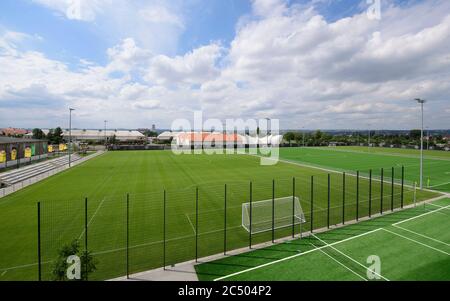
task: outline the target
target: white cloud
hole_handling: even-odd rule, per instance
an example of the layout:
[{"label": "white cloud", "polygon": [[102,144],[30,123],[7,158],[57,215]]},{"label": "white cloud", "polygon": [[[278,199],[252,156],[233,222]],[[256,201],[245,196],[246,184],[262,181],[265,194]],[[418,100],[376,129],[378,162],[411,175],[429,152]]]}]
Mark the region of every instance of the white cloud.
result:
[{"label": "white cloud", "polygon": [[155,7],[146,8],[142,9],[139,13],[141,17],[149,22],[160,24],[168,24],[176,26],[184,29],[184,24],[181,18],[177,15],[170,12],[167,8],[160,6],[153,6]]},{"label": "white cloud", "polygon": [[88,21],[94,21],[97,15],[102,11],[102,7],[106,5],[111,5],[113,1],[111,0],[31,0],[34,2],[49,8],[53,10],[59,14],[71,20]]},{"label": "white cloud", "polygon": [[[28,36],[17,33],[0,35],[0,120],[13,120],[10,105],[13,101],[19,114],[25,114],[20,105],[41,107],[39,111],[55,123],[65,119],[65,108],[69,105],[77,106],[78,122],[86,127],[95,125],[105,118],[112,120],[120,127],[140,127],[155,123],[169,128],[173,118],[190,118],[193,110],[203,109],[205,117],[230,118],[280,118],[282,127],[335,128],[365,128],[369,122],[380,128],[409,128],[417,126],[417,107],[410,99],[421,97],[429,99],[425,112],[432,116],[429,127],[448,127],[448,97],[450,90],[450,2],[437,0],[404,7],[389,6],[383,13],[381,21],[369,20],[365,13],[331,22],[310,8],[288,5],[283,1],[253,1],[253,15],[241,21],[230,47],[214,42],[178,56],[162,55],[153,44],[158,40],[169,49],[185,26],[182,17],[166,8],[149,9],[160,6],[150,5],[145,8],[125,10],[122,16],[135,16],[134,11],[141,11],[140,21],[118,21],[114,28],[137,26],[135,34],[124,36],[117,45],[107,50],[108,62],[103,66],[80,60],[80,70],[74,72],[65,63],[50,59],[40,52],[22,50],[18,45]],[[27,116],[34,122],[42,122],[42,116]],[[165,24],[161,30],[154,23]],[[126,28],[122,33],[131,32],[131,28]],[[113,23],[121,18],[111,18]],[[150,34],[153,39],[145,40]]]},{"label": "white cloud", "polygon": [[199,84],[219,75],[219,71],[216,65],[221,53],[221,47],[217,44],[211,44],[196,49],[182,56],[178,56],[173,58],[163,55],[159,55],[152,59],[146,79],[151,82],[154,82],[158,84],[178,84],[182,83],[191,84]]}]

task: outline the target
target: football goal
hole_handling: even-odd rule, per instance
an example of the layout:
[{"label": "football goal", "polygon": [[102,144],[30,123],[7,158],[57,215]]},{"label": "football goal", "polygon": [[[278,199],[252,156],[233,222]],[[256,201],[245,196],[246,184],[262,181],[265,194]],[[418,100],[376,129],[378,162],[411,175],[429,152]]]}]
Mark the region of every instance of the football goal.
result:
[{"label": "football goal", "polygon": [[288,227],[301,224],[306,222],[299,198],[290,196],[291,197],[285,197],[259,201],[255,201],[251,203],[242,203],[242,227],[248,232],[255,234],[270,231],[273,229],[271,228],[278,229]]}]

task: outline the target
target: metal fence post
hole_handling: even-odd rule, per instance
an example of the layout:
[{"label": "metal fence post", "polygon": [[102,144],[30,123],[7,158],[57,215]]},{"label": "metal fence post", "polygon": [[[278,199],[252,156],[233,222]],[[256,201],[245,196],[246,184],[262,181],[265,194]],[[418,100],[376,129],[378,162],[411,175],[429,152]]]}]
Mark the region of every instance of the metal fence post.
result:
[{"label": "metal fence post", "polygon": [[272,243],[276,242],[275,241],[275,181],[273,178],[272,185]]},{"label": "metal fence post", "polygon": [[195,261],[198,262],[198,186],[196,189],[196,209],[195,207],[196,212],[196,216],[195,233]]},{"label": "metal fence post", "polygon": [[224,255],[226,255],[227,247],[227,184],[225,184],[224,193]]},{"label": "metal fence post", "polygon": [[126,217],[126,261],[127,279],[129,279],[129,195],[127,192],[126,204],[126,208],[127,212]]},{"label": "metal fence post", "polygon": [[[86,196],[85,201],[85,226],[84,224],[85,228],[85,251],[86,259],[87,259],[88,253],[88,199]],[[88,281],[88,261],[89,260],[85,260],[85,274],[86,279],[84,280]]]},{"label": "metal fence post", "polygon": [[346,174],[347,173],[343,172],[343,184],[342,205],[342,223],[344,226],[345,222],[345,207],[346,189]]},{"label": "metal fence post", "polygon": [[311,205],[310,212],[311,210],[310,224],[311,222],[310,228],[310,232],[313,233],[313,209],[314,201],[313,203],[314,197],[314,176],[311,176]]},{"label": "metal fence post", "polygon": [[380,214],[383,214],[383,204],[384,190],[383,192],[384,184],[384,170],[385,169],[381,168],[381,179],[380,196]]},{"label": "metal fence post", "polygon": [[394,211],[394,167],[392,167],[391,180],[391,211]]},{"label": "metal fence post", "polygon": [[402,166],[402,170],[401,187],[401,207],[403,210],[404,204],[404,166]]},{"label": "metal fence post", "polygon": [[327,206],[327,227],[329,230],[330,226],[330,174],[328,174],[328,178],[327,191]]},{"label": "metal fence post", "polygon": [[357,171],[357,179],[356,179],[357,181],[356,186],[357,184],[356,191],[356,221],[360,220],[359,219],[359,171]]},{"label": "metal fence post", "polygon": [[166,270],[166,190],[164,190],[163,205],[163,270]]},{"label": "metal fence post", "polygon": [[293,177],[293,187],[292,205],[292,238],[296,237],[295,236],[295,177]]},{"label": "metal fence post", "polygon": [[369,218],[371,218],[372,206],[372,169],[370,169],[369,174]]},{"label": "metal fence post", "polygon": [[39,201],[37,204],[37,230],[38,238],[37,236],[38,243],[37,247],[38,255],[38,281],[41,281],[42,279],[42,275],[41,262],[42,264],[41,257],[41,204]]},{"label": "metal fence post", "polygon": [[253,248],[252,247],[252,182],[250,182],[250,213],[249,220],[250,218],[249,233],[249,249]]}]

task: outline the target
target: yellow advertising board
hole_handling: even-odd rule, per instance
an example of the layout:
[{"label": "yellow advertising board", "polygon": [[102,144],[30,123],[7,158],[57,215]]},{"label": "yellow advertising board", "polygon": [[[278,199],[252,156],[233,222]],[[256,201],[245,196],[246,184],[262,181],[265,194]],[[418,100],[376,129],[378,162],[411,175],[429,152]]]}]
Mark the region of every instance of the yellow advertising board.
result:
[{"label": "yellow advertising board", "polygon": [[0,163],[2,163],[6,162],[6,151],[2,150],[1,152],[0,150]]},{"label": "yellow advertising board", "polygon": [[17,159],[17,150],[15,149],[14,148],[11,152],[11,160],[14,161]]},{"label": "yellow advertising board", "polygon": [[48,145],[47,147],[48,149],[48,153],[53,153],[53,146],[52,145]]},{"label": "yellow advertising board", "polygon": [[25,149],[24,156],[25,154],[25,158],[31,158],[32,156],[32,149],[30,147],[26,147]]}]

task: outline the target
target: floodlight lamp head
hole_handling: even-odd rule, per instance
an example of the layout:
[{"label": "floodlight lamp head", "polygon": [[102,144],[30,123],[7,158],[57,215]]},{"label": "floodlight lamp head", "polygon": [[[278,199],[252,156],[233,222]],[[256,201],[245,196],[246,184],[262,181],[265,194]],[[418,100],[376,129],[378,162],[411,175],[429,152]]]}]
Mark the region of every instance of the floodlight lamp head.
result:
[{"label": "floodlight lamp head", "polygon": [[416,98],[415,101],[416,101],[420,104],[422,104],[426,103],[426,100],[418,98]]}]

